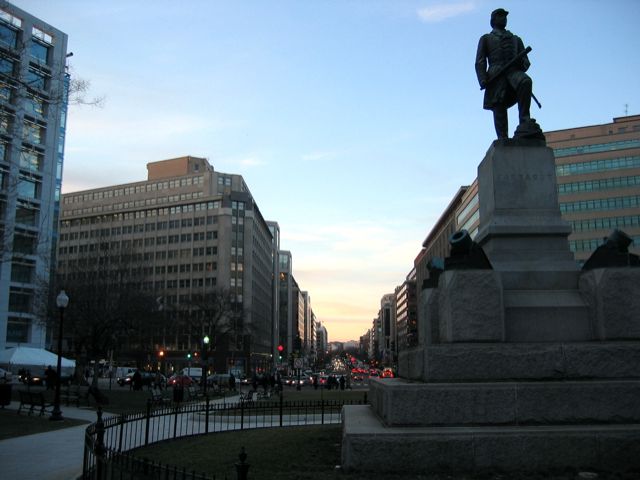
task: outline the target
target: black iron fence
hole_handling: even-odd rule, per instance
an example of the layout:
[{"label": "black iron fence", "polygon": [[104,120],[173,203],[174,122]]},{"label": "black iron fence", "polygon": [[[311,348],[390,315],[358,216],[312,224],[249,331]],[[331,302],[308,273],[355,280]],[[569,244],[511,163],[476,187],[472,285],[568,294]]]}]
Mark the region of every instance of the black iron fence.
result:
[{"label": "black iron fence", "polygon": [[[281,396],[277,401],[225,403],[215,403],[207,398],[202,402],[155,408],[149,402],[146,411],[110,417],[103,420],[101,410],[98,411],[98,421],[86,428],[82,478],[88,480],[110,480],[114,479],[131,480],[162,479],[169,480],[185,479],[200,480],[212,480],[216,478],[201,473],[189,472],[171,465],[164,465],[136,457],[130,450],[165,440],[225,431],[290,426],[336,424],[341,423],[341,410],[344,405],[368,403],[365,391],[362,400],[284,401]],[[227,478],[219,475],[218,480]]]}]

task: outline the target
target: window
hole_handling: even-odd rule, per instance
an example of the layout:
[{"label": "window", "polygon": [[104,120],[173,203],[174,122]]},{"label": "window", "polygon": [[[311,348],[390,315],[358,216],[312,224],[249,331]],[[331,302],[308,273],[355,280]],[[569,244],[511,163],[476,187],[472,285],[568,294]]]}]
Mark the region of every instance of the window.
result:
[{"label": "window", "polygon": [[47,64],[48,60],[49,47],[37,41],[32,41],[30,51],[31,58],[37,62]]},{"label": "window", "polygon": [[11,76],[13,74],[14,70],[14,63],[13,61],[3,57],[0,57],[0,73],[3,74]]},{"label": "window", "polygon": [[22,168],[34,171],[40,171],[42,167],[43,161],[43,155],[35,151],[29,150],[22,150],[20,153],[20,168]]},{"label": "window", "polygon": [[45,116],[45,105],[43,100],[38,97],[34,96],[27,96],[24,104],[26,113],[33,115]]},{"label": "window", "polygon": [[33,28],[32,26],[32,33],[33,37],[45,43],[50,45],[53,44],[53,39],[51,35],[45,32],[34,26]]},{"label": "window", "polygon": [[36,180],[20,177],[18,181],[17,188],[17,192],[20,197],[34,199],[38,198],[39,190],[39,184]]},{"label": "window", "polygon": [[[17,43],[17,35],[18,37],[17,31],[0,21],[0,43],[11,48],[15,48]],[[4,14],[6,12],[1,12]]]},{"label": "window", "polygon": [[28,342],[29,323],[27,319],[16,317],[8,317],[7,327],[6,342],[24,343]]},{"label": "window", "polygon": [[18,223],[30,226],[36,226],[37,220],[37,214],[38,210],[32,207],[19,203],[16,209],[16,214],[15,219],[16,223]]},{"label": "window", "polygon": [[29,69],[26,76],[26,83],[28,87],[37,89],[41,90],[45,90],[47,85],[47,78],[45,74],[32,69]]},{"label": "window", "polygon": [[23,125],[23,136],[24,140],[31,143],[40,144],[44,142],[45,134],[45,129],[39,125],[31,122],[25,121]]}]

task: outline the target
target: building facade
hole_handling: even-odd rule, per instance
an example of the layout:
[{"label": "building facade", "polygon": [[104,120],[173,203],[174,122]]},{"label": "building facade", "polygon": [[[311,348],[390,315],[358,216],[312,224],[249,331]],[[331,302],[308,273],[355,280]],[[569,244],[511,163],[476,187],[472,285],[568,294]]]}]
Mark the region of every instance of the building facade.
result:
[{"label": "building facade", "polygon": [[378,355],[383,364],[389,366],[393,365],[396,359],[397,332],[396,327],[396,320],[395,316],[396,310],[395,300],[396,300],[395,294],[385,294],[381,299],[381,303],[378,318],[377,325],[379,329],[378,346]]},{"label": "building facade", "polygon": [[58,212],[63,163],[69,82],[69,77],[66,72],[67,35],[39,19],[5,2],[0,2],[0,349],[18,344],[41,348],[46,346],[46,307],[57,238]]},{"label": "building facade", "polygon": [[640,115],[616,118],[611,123],[546,132],[547,145],[554,150],[560,208],[563,218],[571,224],[572,233],[569,237],[569,244],[578,262],[584,262],[614,229],[622,230],[633,238],[634,243],[630,250],[640,254]]},{"label": "building facade", "polygon": [[[92,266],[110,257],[127,258],[127,263],[118,267],[137,272],[134,288],[157,300],[159,314],[167,317],[169,330],[154,337],[154,349],[165,351],[166,359],[176,362],[187,353],[198,349],[203,334],[214,336],[216,370],[248,371],[256,367],[265,368],[272,362],[273,342],[273,236],[242,176],[216,172],[206,159],[187,156],[148,164],[148,179],[144,181],[70,193],[62,195],[58,271],[61,282],[69,282],[84,274]],[[214,296],[222,293],[228,297],[234,312],[233,329],[227,329],[224,346],[215,335],[222,335],[220,326],[208,324]]]},{"label": "building facade", "polygon": [[417,345],[418,339],[418,321],[417,304],[415,267],[407,276],[403,284],[397,287],[395,291],[395,295],[397,334],[396,355],[398,350],[405,349]]}]

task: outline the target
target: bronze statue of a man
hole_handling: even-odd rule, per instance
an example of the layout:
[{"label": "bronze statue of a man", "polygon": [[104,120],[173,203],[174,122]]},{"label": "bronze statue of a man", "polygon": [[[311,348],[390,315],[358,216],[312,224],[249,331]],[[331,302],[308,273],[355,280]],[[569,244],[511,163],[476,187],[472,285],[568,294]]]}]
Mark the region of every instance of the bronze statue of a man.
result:
[{"label": "bronze statue of a man", "polygon": [[485,90],[483,109],[493,110],[495,128],[498,139],[508,139],[508,120],[507,109],[518,103],[520,127],[531,122],[530,113],[530,108],[532,96],[532,79],[525,73],[530,65],[525,48],[521,39],[506,29],[508,12],[500,7],[492,12],[490,24],[493,30],[480,38],[477,51],[475,66],[477,77],[481,87]]}]

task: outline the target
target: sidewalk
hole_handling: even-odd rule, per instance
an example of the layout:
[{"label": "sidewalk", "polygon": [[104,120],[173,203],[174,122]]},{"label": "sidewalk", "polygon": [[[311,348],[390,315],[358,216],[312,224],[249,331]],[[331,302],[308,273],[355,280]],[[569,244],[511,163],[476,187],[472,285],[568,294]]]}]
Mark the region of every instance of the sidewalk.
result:
[{"label": "sidewalk", "polygon": [[[88,425],[81,425],[44,433],[23,436],[0,441],[0,464],[3,478],[10,480],[76,480],[82,473],[82,467],[84,448],[84,434]],[[95,410],[63,406],[62,413],[65,418],[85,420],[92,422],[97,421],[97,415]],[[5,408],[18,411],[19,402],[13,402]],[[236,397],[228,397],[224,399],[218,399],[213,402],[228,401]],[[103,419],[113,415],[105,411]]]},{"label": "sidewalk", "polygon": [[[0,465],[2,465],[2,477],[11,480],[30,480],[34,479],[53,480],[70,480],[78,478],[82,473],[82,467],[84,443],[84,433],[88,424],[37,434],[23,436],[0,441]],[[94,410],[63,406],[62,413],[65,418],[85,420],[92,422],[97,421],[97,415]],[[18,410],[19,402],[13,402],[5,409]]]}]

